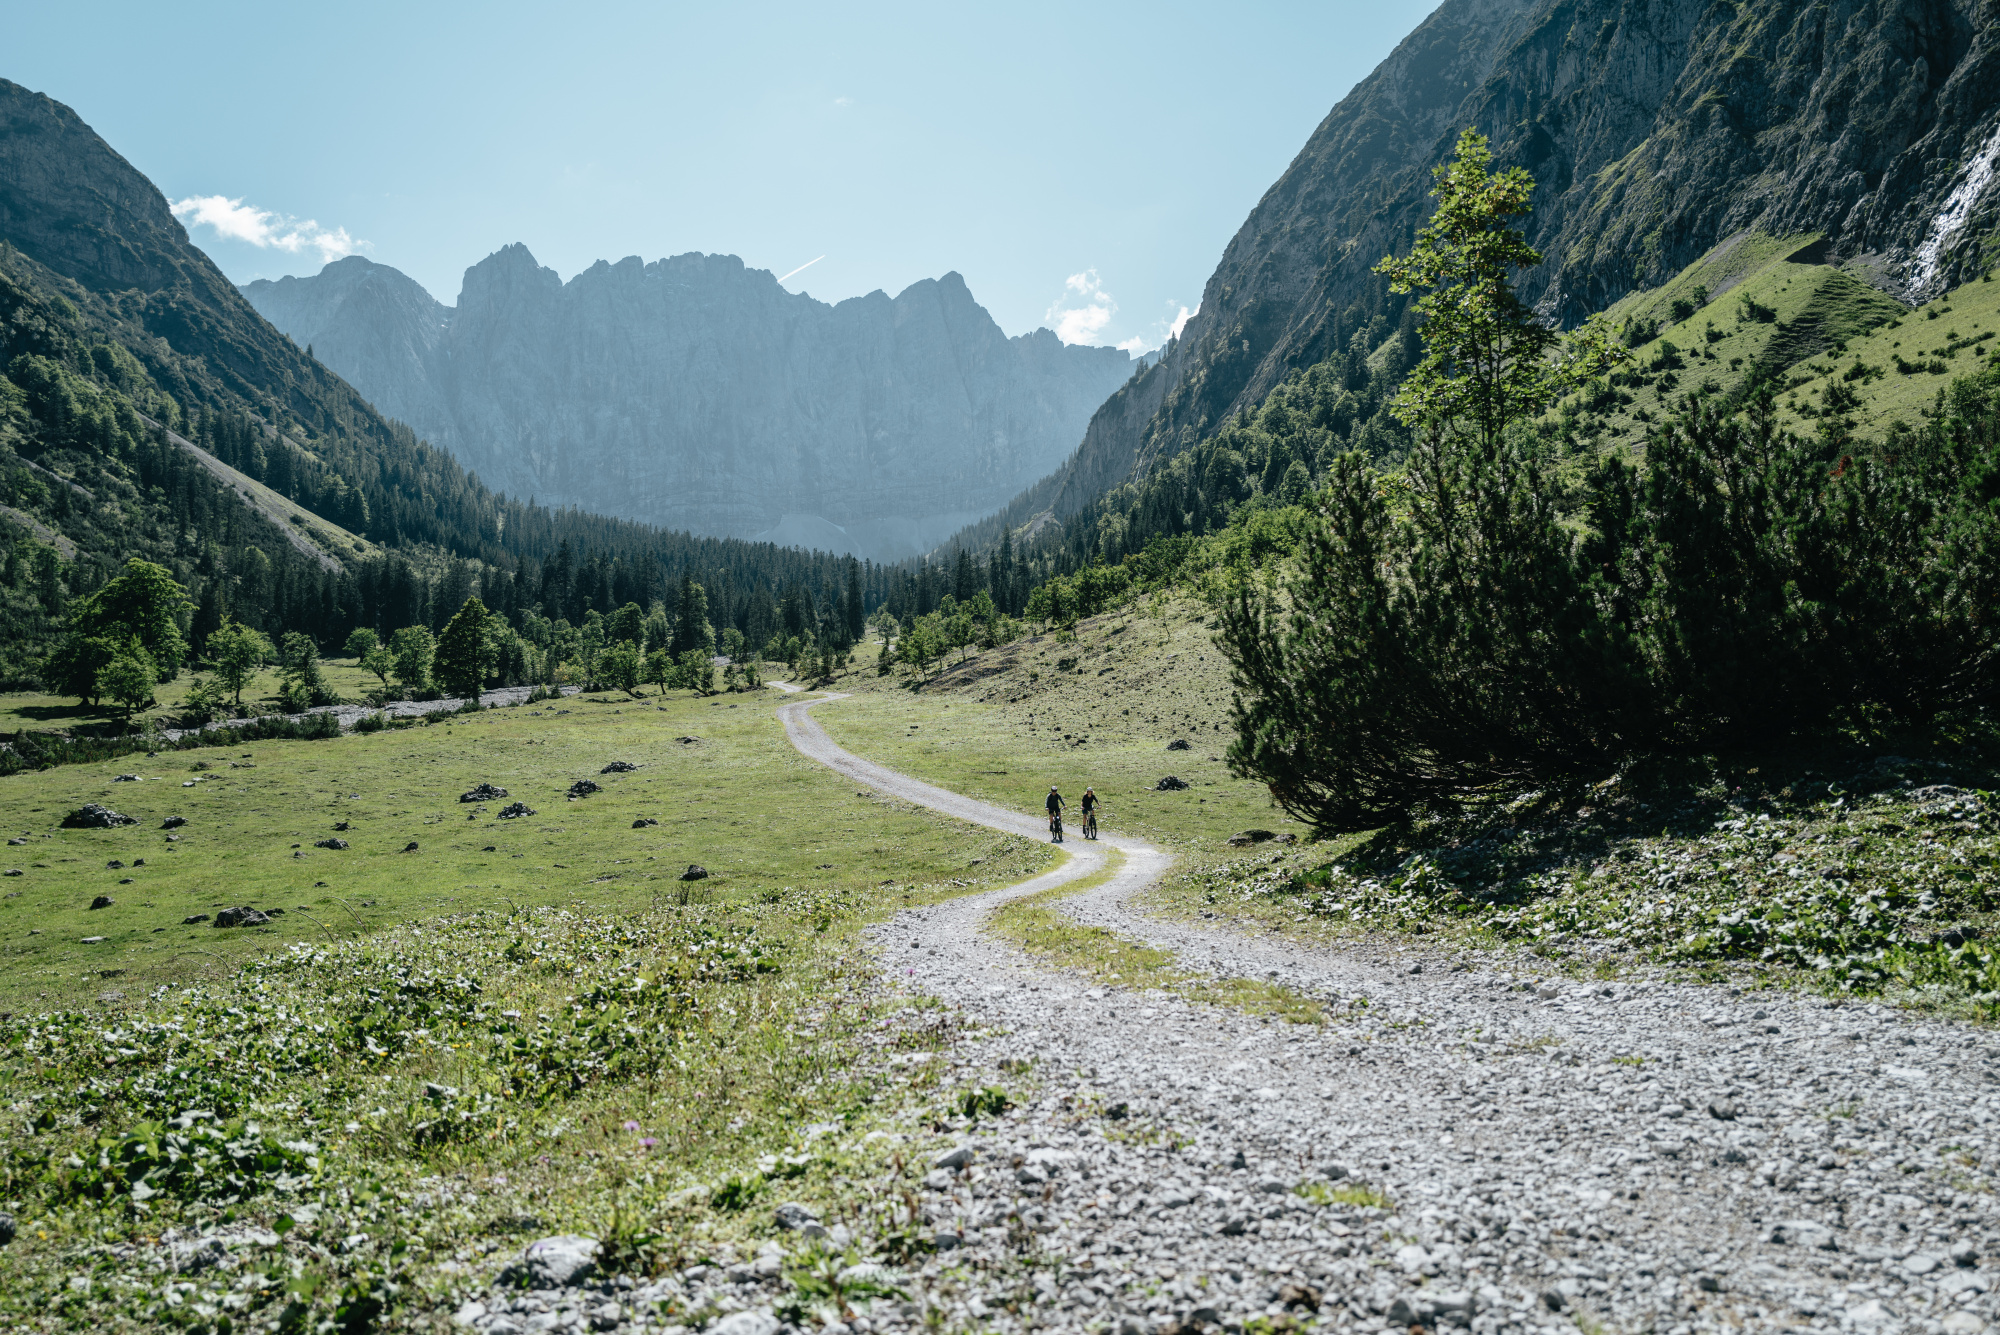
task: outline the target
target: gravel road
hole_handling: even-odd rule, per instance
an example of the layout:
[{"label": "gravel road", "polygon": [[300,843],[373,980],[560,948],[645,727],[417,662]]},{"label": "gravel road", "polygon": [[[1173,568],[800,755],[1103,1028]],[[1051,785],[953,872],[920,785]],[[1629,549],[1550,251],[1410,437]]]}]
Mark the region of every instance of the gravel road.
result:
[{"label": "gravel road", "polygon": [[[2000,1045],[1990,1031],[1918,1020],[1886,1008],[1656,982],[1583,984],[1520,974],[1521,957],[1450,958],[1390,947],[1320,948],[1158,921],[1130,904],[1172,861],[1161,849],[1105,831],[1125,860],[1117,876],[1059,904],[1080,919],[1167,947],[1220,975],[1274,977],[1329,1004],[1325,1026],[1272,1024],[1162,994],[1086,987],[982,933],[994,905],[1101,870],[1104,847],[1071,840],[1066,865],[1029,883],[899,914],[873,937],[895,984],[959,1006],[973,1035],[942,1055],[950,1085],[1009,1084],[1030,1101],[976,1128],[929,1176],[922,1203],[940,1251],[894,1276],[908,1300],[880,1300],[852,1325],[859,1331],[1077,1329],[1140,1335],[1198,1330],[1466,1328],[1474,1332],[1810,1330],[1981,1332],[1995,1317],[2000,1228],[1990,1178],[2000,1096]],[[724,1335],[772,1335],[776,1252],[727,1270],[701,1268],[622,1296],[628,1321],[664,1297],[726,1316]],[[778,711],[797,749],[859,783],[980,825],[1045,838],[1045,823],[915,781],[836,747],[798,699]],[[571,1312],[533,1294],[487,1331],[499,1335]]]}]

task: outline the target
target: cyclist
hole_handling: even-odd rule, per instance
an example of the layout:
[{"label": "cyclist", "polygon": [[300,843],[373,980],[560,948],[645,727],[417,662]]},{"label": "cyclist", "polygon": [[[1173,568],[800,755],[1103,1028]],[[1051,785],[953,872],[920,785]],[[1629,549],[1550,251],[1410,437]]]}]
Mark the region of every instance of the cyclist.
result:
[{"label": "cyclist", "polygon": [[1096,817],[1099,806],[1099,800],[1091,787],[1087,787],[1080,800],[1080,804],[1083,815],[1085,838],[1093,841],[1097,836],[1097,822]]},{"label": "cyclist", "polygon": [[1052,785],[1045,804],[1049,817],[1052,842],[1063,842],[1061,818],[1065,803],[1056,785]]}]

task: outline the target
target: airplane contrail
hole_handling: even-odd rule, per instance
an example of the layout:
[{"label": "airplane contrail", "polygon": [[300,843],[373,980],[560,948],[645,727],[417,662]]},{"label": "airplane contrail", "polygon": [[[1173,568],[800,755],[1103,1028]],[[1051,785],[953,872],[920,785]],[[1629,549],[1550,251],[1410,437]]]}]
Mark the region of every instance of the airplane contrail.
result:
[{"label": "airplane contrail", "polygon": [[780,277],[777,281],[783,283],[805,269],[825,258],[823,254]]}]

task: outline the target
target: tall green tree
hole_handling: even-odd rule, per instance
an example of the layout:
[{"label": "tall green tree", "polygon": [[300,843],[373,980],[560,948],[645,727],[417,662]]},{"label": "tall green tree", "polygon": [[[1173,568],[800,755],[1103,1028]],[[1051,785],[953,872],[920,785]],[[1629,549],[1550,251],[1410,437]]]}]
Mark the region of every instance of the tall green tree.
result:
[{"label": "tall green tree", "polygon": [[185,589],[165,566],[135,558],[128,560],[122,572],[99,589],[71,602],[65,632],[44,662],[43,677],[52,690],[94,703],[102,694],[97,685],[98,674],[130,639],[137,641],[163,682],[179,674],[189,650],[179,622],[195,608]]},{"label": "tall green tree", "polygon": [[1415,304],[1424,353],[1390,402],[1393,413],[1426,440],[1441,445],[1466,441],[1491,455],[1511,426],[1547,410],[1563,394],[1624,356],[1598,322],[1566,340],[1519,300],[1512,283],[1513,271],[1538,266],[1543,260],[1515,224],[1530,214],[1534,178],[1520,166],[1495,174],[1487,138],[1468,128],[1460,137],[1453,160],[1434,168],[1436,209],[1407,257],[1387,257],[1376,266],[1395,293],[1424,292]]},{"label": "tall green tree", "polygon": [[437,641],[428,627],[416,625],[402,628],[393,633],[389,646],[394,659],[394,673],[398,681],[406,690],[415,691],[429,690],[432,680],[432,670]]},{"label": "tall green tree", "polygon": [[234,621],[225,621],[207,640],[206,648],[218,682],[231,693],[233,702],[240,705],[242,691],[276,653],[269,639],[259,632]]},{"label": "tall green tree", "polygon": [[496,648],[490,634],[490,614],[480,598],[468,597],[444,628],[437,641],[432,670],[438,686],[449,695],[469,699],[477,699],[496,657]]}]

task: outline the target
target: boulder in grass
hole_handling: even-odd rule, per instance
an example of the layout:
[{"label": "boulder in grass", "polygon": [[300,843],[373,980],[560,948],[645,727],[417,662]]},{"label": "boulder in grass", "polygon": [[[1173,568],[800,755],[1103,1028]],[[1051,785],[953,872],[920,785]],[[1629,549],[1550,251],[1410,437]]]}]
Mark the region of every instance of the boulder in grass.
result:
[{"label": "boulder in grass", "polygon": [[1166,749],[1170,751],[1186,751],[1191,749],[1191,743],[1186,739],[1175,739],[1167,744]]},{"label": "boulder in grass", "polygon": [[653,818],[640,818],[634,820],[631,828],[638,829],[659,825],[658,820]]},{"label": "boulder in grass", "polygon": [[508,796],[508,790],[486,782],[482,782],[475,787],[462,794],[458,800],[462,803],[473,803],[497,800]]},{"label": "boulder in grass", "polygon": [[1276,837],[1272,831],[1260,829],[1252,829],[1239,832],[1229,837],[1227,842],[1230,847],[1246,847],[1270,841]]},{"label": "boulder in grass", "polygon": [[605,765],[599,773],[603,774],[622,773],[635,771],[639,767],[634,763],[622,761],[615,761]]},{"label": "boulder in grass", "polygon": [[93,899],[89,906],[89,910],[97,910],[110,907],[115,904],[115,900],[109,895],[100,894]]},{"label": "boulder in grass", "polygon": [[232,928],[240,926],[254,926],[268,924],[271,920],[265,913],[248,906],[226,908],[214,916],[214,926],[218,928]]},{"label": "boulder in grass", "polygon": [[136,819],[121,814],[100,804],[90,803],[68,813],[61,822],[62,828],[111,828],[138,823]]},{"label": "boulder in grass", "polygon": [[536,815],[535,810],[528,807],[525,803],[517,801],[510,804],[497,813],[498,819],[514,819]]},{"label": "boulder in grass", "polygon": [[175,829],[185,826],[187,822],[186,818],[179,816],[170,816],[162,821],[160,829]]},{"label": "boulder in grass", "polygon": [[350,846],[348,841],[335,837],[330,837],[316,842],[314,846],[319,848],[333,850],[347,850]]},{"label": "boulder in grass", "polygon": [[710,874],[707,870],[698,864],[691,864],[679,879],[683,881],[695,881],[708,878]]},{"label": "boulder in grass", "polygon": [[1190,785],[1185,781],[1173,775],[1167,775],[1160,779],[1155,786],[1156,791],[1178,791],[1187,789]]},{"label": "boulder in grass", "polygon": [[571,785],[567,791],[567,796],[574,800],[602,791],[601,786],[588,779],[580,779]]}]

